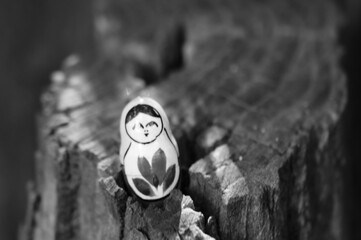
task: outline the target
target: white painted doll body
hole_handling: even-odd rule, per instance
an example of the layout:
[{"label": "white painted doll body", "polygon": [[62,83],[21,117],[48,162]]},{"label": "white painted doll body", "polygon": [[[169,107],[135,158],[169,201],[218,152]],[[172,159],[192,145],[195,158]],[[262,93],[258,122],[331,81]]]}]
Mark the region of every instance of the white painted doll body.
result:
[{"label": "white painted doll body", "polygon": [[[179,169],[177,152],[169,139],[161,139],[163,138],[167,138],[164,133],[163,135],[159,136],[157,140],[149,144],[142,145],[135,143],[131,143],[129,150],[124,159],[124,169],[127,180],[128,183],[138,196],[145,200],[155,200],[163,197],[169,194],[176,185],[179,178]],[[154,156],[161,156],[163,151],[165,159],[164,171],[158,169],[159,174],[155,174],[156,178],[151,174],[145,180],[140,171],[138,162],[147,161],[151,170],[154,170],[154,163],[157,164],[153,159]],[[135,185],[133,180],[138,178],[148,181],[153,192],[146,194],[143,189],[143,194]],[[168,175],[171,179],[170,183],[166,181],[166,176],[167,170],[171,171],[174,167],[174,175],[170,171]],[[159,162],[158,165],[162,165]]]},{"label": "white painted doll body", "polygon": [[176,186],[178,182],[180,173],[178,158],[178,147],[176,142],[169,127],[169,123],[164,111],[158,103],[151,99],[147,98],[137,98],[128,104],[123,111],[121,119],[121,143],[120,160],[124,167],[124,172],[125,178],[132,191],[139,197],[144,200],[158,200],[168,195]]}]

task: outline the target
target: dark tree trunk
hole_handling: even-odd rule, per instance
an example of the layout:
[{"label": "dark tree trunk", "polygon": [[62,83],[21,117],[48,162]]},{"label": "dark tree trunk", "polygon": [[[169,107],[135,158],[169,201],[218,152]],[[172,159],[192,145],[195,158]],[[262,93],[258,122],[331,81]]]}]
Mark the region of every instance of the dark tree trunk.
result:
[{"label": "dark tree trunk", "polygon": [[[346,100],[345,81],[339,66],[339,50],[336,33],[339,22],[339,16],[331,1],[250,1],[182,0],[162,1],[100,1],[96,3],[95,23],[100,53],[93,65],[73,56],[66,60],[63,69],[53,75],[51,87],[43,96],[44,108],[39,120],[39,143],[36,184],[29,206],[32,210],[24,230],[26,239],[213,239],[343,239],[343,217],[341,209],[343,155],[340,141],[339,120]],[[139,95],[151,96],[159,101],[166,111],[180,147],[183,180],[180,190],[176,190],[162,203],[143,204],[130,197],[123,185],[118,157],[119,141],[119,119],[122,109],[128,101]]]}]

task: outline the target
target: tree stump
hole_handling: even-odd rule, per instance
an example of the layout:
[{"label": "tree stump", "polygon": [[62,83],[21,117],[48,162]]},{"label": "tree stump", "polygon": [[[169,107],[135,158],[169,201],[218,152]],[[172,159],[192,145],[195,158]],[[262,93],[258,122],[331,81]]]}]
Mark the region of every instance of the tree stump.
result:
[{"label": "tree stump", "polygon": [[[75,56],[68,57],[60,71],[53,74],[51,86],[43,96],[43,111],[39,119],[39,150],[37,154],[37,176],[35,188],[30,190],[29,215],[22,232],[25,239],[206,239],[343,239],[341,201],[341,170],[343,162],[342,145],[339,141],[339,120],[345,104],[345,81],[339,66],[339,48],[337,44],[337,28],[340,22],[339,16],[331,1],[256,1],[214,0],[132,1],[98,0],[96,4],[95,27],[100,53],[96,60],[87,61]],[[152,97],[161,103],[170,118],[170,123],[180,147],[183,180],[180,190],[174,190],[167,199],[159,203],[142,204],[131,197],[124,186],[118,157],[119,141],[119,116],[127,102],[139,95]]]}]

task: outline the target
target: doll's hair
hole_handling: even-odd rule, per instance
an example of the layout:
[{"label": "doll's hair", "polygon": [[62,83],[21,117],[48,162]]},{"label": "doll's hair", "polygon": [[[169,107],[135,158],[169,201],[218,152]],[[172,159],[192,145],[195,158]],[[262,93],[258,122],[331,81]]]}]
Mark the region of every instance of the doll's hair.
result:
[{"label": "doll's hair", "polygon": [[127,123],[133,119],[140,113],[142,113],[147,114],[151,116],[160,118],[160,114],[152,107],[148,105],[142,104],[140,104],[135,106],[129,110],[126,116],[125,123]]}]

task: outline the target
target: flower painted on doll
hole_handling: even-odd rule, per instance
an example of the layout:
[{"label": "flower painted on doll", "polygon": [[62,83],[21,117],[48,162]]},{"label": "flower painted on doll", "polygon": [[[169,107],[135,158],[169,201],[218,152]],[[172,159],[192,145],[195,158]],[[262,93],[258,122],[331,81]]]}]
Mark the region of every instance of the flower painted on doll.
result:
[{"label": "flower painted on doll", "polygon": [[158,149],[158,150],[154,155],[152,159],[152,165],[150,165],[148,160],[144,157],[138,157],[138,168],[141,174],[145,180],[141,178],[136,178],[132,180],[139,191],[146,195],[153,196],[157,194],[153,191],[154,187],[157,191],[157,192],[161,191],[165,192],[169,188],[173,181],[175,176],[176,168],[175,164],[171,165],[166,172],[166,157],[164,152],[162,149]]}]

